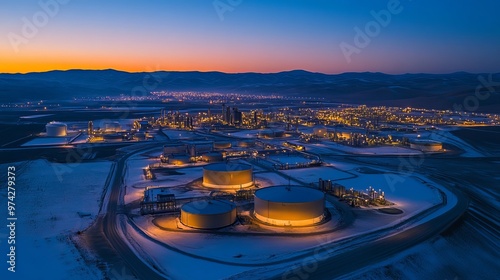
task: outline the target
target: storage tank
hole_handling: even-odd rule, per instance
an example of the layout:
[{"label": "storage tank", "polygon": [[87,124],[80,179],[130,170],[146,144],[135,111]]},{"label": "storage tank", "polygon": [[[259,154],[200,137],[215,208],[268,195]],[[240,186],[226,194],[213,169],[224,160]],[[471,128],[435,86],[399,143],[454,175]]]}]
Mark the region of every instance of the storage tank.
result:
[{"label": "storage tank", "polygon": [[49,137],[56,137],[67,136],[67,126],[65,123],[57,122],[54,121],[47,124],[46,125],[46,135]]},{"label": "storage tank", "polygon": [[437,152],[443,150],[442,143],[440,142],[429,140],[415,140],[411,142],[410,143],[410,148],[419,150],[423,152]]},{"label": "storage tank", "polygon": [[244,164],[228,163],[217,163],[208,165],[203,168],[203,186],[211,188],[231,188],[236,189],[249,187],[254,185],[253,178],[253,169],[251,165]]},{"label": "storage tank", "polygon": [[114,133],[112,134],[104,134],[103,137],[104,141],[107,142],[121,142],[123,140],[123,136],[120,134]]},{"label": "storage tank", "polygon": [[254,195],[254,214],[257,219],[265,223],[278,226],[307,226],[316,224],[322,221],[324,217],[325,199],[324,193],[315,189],[298,186],[273,186],[257,190]]},{"label": "storage tank", "polygon": [[231,142],[214,142],[213,145],[214,149],[228,149],[232,147],[232,146]]},{"label": "storage tank", "polygon": [[233,224],[236,220],[236,207],[234,203],[223,200],[202,200],[198,201],[194,201],[184,204],[181,208],[181,223],[189,227],[200,229],[213,229],[225,227]]}]

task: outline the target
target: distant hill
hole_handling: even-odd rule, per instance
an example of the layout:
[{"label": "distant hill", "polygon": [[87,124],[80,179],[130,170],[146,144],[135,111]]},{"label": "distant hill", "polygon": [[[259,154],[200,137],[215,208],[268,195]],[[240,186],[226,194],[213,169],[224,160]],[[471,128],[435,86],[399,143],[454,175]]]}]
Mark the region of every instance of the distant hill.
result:
[{"label": "distant hill", "polygon": [[[296,96],[324,97],[331,101],[372,105],[409,106],[452,110],[454,104],[463,104],[468,96],[473,96],[476,88],[481,85],[477,77],[482,76],[488,79],[488,74],[474,74],[462,72],[447,74],[412,74],[392,75],[368,72],[358,73],[347,73],[332,75],[298,70],[275,73],[239,73],[235,74],[218,72],[190,72],[160,71],[152,73],[131,73],[113,70],[69,70],[22,74],[0,74],[0,102],[12,102],[42,100],[71,99],[77,97],[109,96],[138,94],[139,90],[198,91],[220,92],[224,93],[273,94]],[[487,100],[481,100],[478,111],[491,112],[500,112],[500,86],[496,86],[497,92],[492,94]],[[491,80],[500,82],[500,73],[496,73]]]}]

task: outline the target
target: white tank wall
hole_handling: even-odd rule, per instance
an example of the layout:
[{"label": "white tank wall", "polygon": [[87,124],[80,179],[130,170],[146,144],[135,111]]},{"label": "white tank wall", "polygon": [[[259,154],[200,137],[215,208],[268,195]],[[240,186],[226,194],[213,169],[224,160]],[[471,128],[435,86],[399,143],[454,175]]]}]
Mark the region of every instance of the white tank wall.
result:
[{"label": "white tank wall", "polygon": [[266,223],[279,226],[306,226],[318,223],[322,221],[324,217],[325,200],[323,195],[320,199],[301,202],[287,202],[273,201],[259,197],[258,192],[255,193],[254,200],[254,214],[256,218]]},{"label": "white tank wall", "polygon": [[224,171],[211,170],[205,169],[203,171],[203,186],[207,187],[218,188],[233,188],[248,187],[253,185],[253,169],[250,168],[246,170]]},{"label": "white tank wall", "polygon": [[204,229],[213,229],[225,227],[230,225],[234,223],[236,219],[236,208],[234,208],[230,211],[225,213],[206,215],[208,214],[200,214],[187,212],[181,209],[181,222],[185,225],[193,228]]},{"label": "white tank wall", "polygon": [[430,144],[410,143],[410,148],[419,150],[425,152],[436,152],[442,150],[442,144]]},{"label": "white tank wall", "polygon": [[67,136],[67,125],[62,123],[50,123],[46,125],[46,132],[47,136],[53,137],[66,136]]}]

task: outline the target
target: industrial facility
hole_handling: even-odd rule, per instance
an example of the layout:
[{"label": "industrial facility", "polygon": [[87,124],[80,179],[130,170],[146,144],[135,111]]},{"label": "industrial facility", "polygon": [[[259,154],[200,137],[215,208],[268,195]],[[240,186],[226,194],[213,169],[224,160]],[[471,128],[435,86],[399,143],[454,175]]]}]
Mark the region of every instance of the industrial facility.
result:
[{"label": "industrial facility", "polygon": [[254,195],[254,216],[259,220],[267,224],[279,226],[308,226],[316,224],[322,221],[325,216],[325,196],[323,192],[315,189],[298,186],[273,186],[257,190]]},{"label": "industrial facility", "polygon": [[225,227],[233,224],[236,220],[236,205],[230,201],[220,200],[197,200],[184,204],[181,208],[181,214],[180,219],[181,223],[189,227],[200,229],[213,229]]},{"label": "industrial facility", "polygon": [[222,188],[237,189],[249,187],[254,185],[253,171],[253,167],[247,164],[225,163],[217,163],[208,165],[203,168],[203,186],[210,188]]}]

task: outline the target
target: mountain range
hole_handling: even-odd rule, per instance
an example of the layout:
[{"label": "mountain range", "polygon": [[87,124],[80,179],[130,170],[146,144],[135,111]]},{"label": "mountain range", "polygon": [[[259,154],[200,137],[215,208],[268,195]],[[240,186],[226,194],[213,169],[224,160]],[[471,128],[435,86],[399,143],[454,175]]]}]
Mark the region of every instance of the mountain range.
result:
[{"label": "mountain range", "polygon": [[[500,112],[500,73],[490,74],[477,74],[462,72],[446,74],[407,74],[393,75],[381,73],[368,72],[333,74],[315,73],[301,70],[297,70],[275,73],[244,73],[159,71],[155,72],[139,72],[131,73],[109,69],[107,70],[75,70],[42,72],[22,74],[0,74],[0,103],[42,100],[65,100],[77,97],[86,97],[132,95],[142,91],[164,90],[169,91],[194,91],[251,94],[274,94],[290,96],[322,97],[329,101],[345,103],[365,104],[371,106],[378,105],[443,109],[456,110],[461,108],[481,112]],[[478,88],[480,93],[475,95]]]}]

